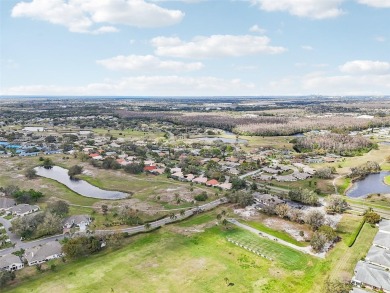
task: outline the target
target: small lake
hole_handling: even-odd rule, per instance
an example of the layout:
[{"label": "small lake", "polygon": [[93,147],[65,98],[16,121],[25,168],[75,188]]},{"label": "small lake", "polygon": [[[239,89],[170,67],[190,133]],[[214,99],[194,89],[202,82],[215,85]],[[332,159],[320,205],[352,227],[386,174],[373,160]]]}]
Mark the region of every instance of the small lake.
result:
[{"label": "small lake", "polygon": [[236,138],[232,138],[214,137],[201,137],[197,138],[194,138],[194,140],[197,140],[209,142],[213,142],[219,140],[226,143],[231,143],[233,144],[238,142],[239,143],[247,143],[248,141],[244,139],[239,139],[237,140]]},{"label": "small lake", "polygon": [[364,197],[370,194],[382,193],[390,193],[390,186],[385,184],[383,181],[385,176],[390,175],[390,171],[385,171],[375,174],[371,174],[362,180],[356,181],[351,188],[347,191],[346,195],[355,198],[360,197]]},{"label": "small lake", "polygon": [[112,200],[125,198],[129,196],[129,194],[117,191],[112,191],[104,190],[92,185],[84,180],[75,180],[71,179],[68,175],[68,170],[58,166],[54,166],[50,169],[46,169],[42,167],[33,168],[37,171],[37,175],[47,178],[52,179],[63,184],[75,192],[83,196],[92,198]]}]

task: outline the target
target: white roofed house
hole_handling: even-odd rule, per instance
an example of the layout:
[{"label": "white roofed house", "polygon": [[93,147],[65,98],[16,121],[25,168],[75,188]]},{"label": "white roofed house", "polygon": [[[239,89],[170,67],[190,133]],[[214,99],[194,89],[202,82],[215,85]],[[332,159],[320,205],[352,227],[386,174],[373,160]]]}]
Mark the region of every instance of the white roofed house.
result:
[{"label": "white roofed house", "polygon": [[374,290],[383,290],[383,292],[390,292],[390,273],[385,269],[375,265],[365,262],[359,261],[356,266],[354,272],[354,276],[352,279],[352,284],[361,287],[361,286],[368,287]]},{"label": "white roofed house", "polygon": [[12,207],[7,210],[7,213],[11,214],[15,216],[25,216],[34,212],[36,212],[40,210],[39,206],[35,205],[23,204],[19,204],[17,205]]},{"label": "white roofed house", "polygon": [[12,254],[8,254],[1,257],[0,258],[0,270],[7,271],[13,271],[22,269],[24,266],[23,262],[21,261],[20,257],[17,256]]},{"label": "white roofed house", "polygon": [[12,207],[16,204],[14,199],[10,198],[2,197],[0,197],[0,212],[3,211],[5,211]]},{"label": "white roofed house", "polygon": [[63,223],[63,228],[65,229],[69,229],[73,227],[77,227],[80,228],[80,231],[84,232],[92,221],[92,219],[87,215],[74,215],[65,219]]},{"label": "white roofed house", "polygon": [[61,244],[57,241],[51,241],[39,246],[36,246],[32,248],[26,249],[25,252],[24,257],[25,257],[27,261],[29,266],[40,264],[50,260],[53,259],[59,258],[63,256]]},{"label": "white roofed house", "polygon": [[366,262],[368,262],[375,265],[380,266],[386,269],[390,270],[390,250],[387,250],[376,246],[372,246],[368,252],[366,258],[365,257]]}]

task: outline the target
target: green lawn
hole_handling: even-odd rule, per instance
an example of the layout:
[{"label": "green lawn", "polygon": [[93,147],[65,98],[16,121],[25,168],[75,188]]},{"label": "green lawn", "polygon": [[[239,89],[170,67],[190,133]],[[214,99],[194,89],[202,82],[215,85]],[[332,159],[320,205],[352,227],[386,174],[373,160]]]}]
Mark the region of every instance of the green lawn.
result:
[{"label": "green lawn", "polygon": [[[356,262],[366,254],[377,231],[369,225],[364,226],[354,245],[349,249],[346,244],[349,234],[355,230],[361,218],[353,215],[344,215],[337,231],[343,239],[326,257],[325,261],[299,252],[241,229],[229,225],[230,229],[215,226],[202,233],[183,235],[178,232],[176,224],[153,232],[132,237],[126,247],[113,251],[108,251],[86,258],[64,264],[60,261],[55,272],[38,273],[30,268],[25,271],[18,271],[17,275],[29,276],[26,281],[13,285],[19,287],[9,288],[7,292],[124,292],[303,292],[321,292],[326,277],[338,279],[351,277]],[[178,225],[184,227],[210,222],[215,216],[215,211],[192,217]],[[263,254],[272,257],[273,261],[268,260],[227,241],[227,237],[246,243],[261,250]],[[225,278],[235,286],[227,286]]]},{"label": "green lawn", "polygon": [[[233,229],[226,231],[218,227],[214,227],[201,234],[193,235],[189,237],[161,230],[145,235],[136,236],[131,244],[124,248],[115,251],[103,253],[64,265],[60,263],[55,272],[47,272],[37,275],[9,292],[141,292],[254,292],[312,292],[311,288],[319,271],[322,267],[319,260],[284,247],[275,243],[271,244],[257,237],[264,249],[269,249],[276,256],[274,261],[267,260],[232,244],[227,241],[225,237],[246,237],[250,240],[255,236],[249,232],[237,229]],[[227,287],[225,278],[235,285]]]},{"label": "green lawn", "polygon": [[390,185],[390,174],[389,176],[385,176],[384,181],[385,184]]}]

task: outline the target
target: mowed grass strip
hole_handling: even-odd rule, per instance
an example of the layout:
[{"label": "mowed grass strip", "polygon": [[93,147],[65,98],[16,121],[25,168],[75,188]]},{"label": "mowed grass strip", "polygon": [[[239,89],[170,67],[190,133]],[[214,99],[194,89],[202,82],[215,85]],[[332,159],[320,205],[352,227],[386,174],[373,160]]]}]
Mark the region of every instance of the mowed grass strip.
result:
[{"label": "mowed grass strip", "polygon": [[256,235],[250,232],[240,229],[235,229],[230,233],[228,235],[228,239],[229,238],[252,249],[257,250],[261,253],[269,257],[278,262],[281,266],[290,270],[297,270],[303,267],[309,260],[314,258],[309,256],[295,250],[291,248],[265,238]]}]

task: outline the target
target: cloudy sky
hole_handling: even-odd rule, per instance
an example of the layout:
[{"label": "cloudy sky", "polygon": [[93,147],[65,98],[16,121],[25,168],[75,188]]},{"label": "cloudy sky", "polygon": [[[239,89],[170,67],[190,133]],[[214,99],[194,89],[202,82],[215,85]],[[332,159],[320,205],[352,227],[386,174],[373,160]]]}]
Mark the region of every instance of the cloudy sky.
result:
[{"label": "cloudy sky", "polygon": [[334,95],[390,95],[390,0],[171,0],[0,0],[1,36],[0,93],[4,95],[175,95],[307,95],[311,94]]}]

